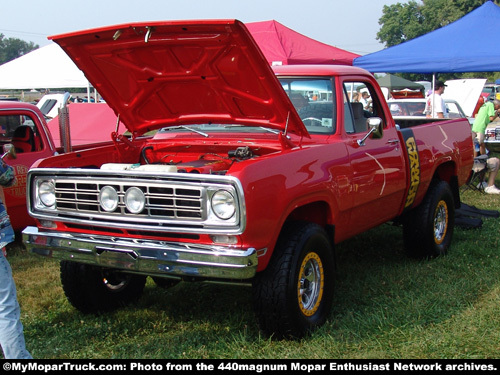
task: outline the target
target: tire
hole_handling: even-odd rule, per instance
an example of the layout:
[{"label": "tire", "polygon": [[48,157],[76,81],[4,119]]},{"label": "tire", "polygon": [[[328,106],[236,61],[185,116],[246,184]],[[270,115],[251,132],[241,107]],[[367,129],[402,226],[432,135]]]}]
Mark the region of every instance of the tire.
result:
[{"label": "tire", "polygon": [[146,280],[146,276],[134,275],[120,272],[115,270],[68,261],[61,261],[60,266],[60,272],[63,290],[70,303],[76,308],[84,313],[99,313],[111,311],[137,301],[142,294]]},{"label": "tire", "polygon": [[254,281],[253,290],[254,306],[261,330],[267,335],[279,339],[298,339],[325,323],[330,311],[333,298],[335,268],[332,246],[324,229],[313,223],[295,223],[285,227],[278,241],[269,264],[265,270],[258,273]]},{"label": "tire", "polygon": [[455,213],[454,198],[449,184],[443,181],[438,181],[431,184],[427,193],[422,203],[410,213],[403,227],[403,231],[405,250],[409,256],[417,259],[430,258],[445,255],[449,249],[452,239],[454,228]]}]

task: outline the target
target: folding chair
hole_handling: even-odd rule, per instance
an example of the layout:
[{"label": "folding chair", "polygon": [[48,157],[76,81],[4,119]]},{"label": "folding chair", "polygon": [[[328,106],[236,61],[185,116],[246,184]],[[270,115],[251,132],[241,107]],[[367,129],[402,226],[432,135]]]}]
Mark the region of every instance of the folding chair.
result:
[{"label": "folding chair", "polygon": [[488,155],[481,155],[474,158],[474,161],[470,176],[466,184],[462,186],[461,191],[463,192],[469,189],[471,190],[478,191],[484,193],[484,189],[485,187],[483,183],[485,180],[486,174],[488,171],[487,163]]}]

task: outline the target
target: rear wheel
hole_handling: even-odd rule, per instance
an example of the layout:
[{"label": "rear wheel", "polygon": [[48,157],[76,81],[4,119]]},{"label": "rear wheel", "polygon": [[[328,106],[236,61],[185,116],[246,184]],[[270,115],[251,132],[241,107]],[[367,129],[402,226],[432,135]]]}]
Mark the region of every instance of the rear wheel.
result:
[{"label": "rear wheel", "polygon": [[431,185],[422,203],[414,210],[409,215],[404,225],[403,229],[405,248],[410,257],[423,258],[434,257],[446,254],[451,243],[454,227],[455,212],[453,195],[448,184],[442,180]]},{"label": "rear wheel", "polygon": [[85,313],[96,313],[110,311],[137,301],[142,294],[146,280],[146,276],[134,275],[120,272],[116,270],[67,261],[61,261],[60,268],[62,285],[66,296],[72,305],[79,310]]},{"label": "rear wheel", "polygon": [[279,239],[269,265],[265,270],[257,275],[254,284],[254,304],[261,329],[265,334],[279,338],[300,338],[325,322],[329,314],[333,297],[334,283],[334,262],[332,246],[325,231],[320,226],[310,223],[296,223],[286,227]]}]

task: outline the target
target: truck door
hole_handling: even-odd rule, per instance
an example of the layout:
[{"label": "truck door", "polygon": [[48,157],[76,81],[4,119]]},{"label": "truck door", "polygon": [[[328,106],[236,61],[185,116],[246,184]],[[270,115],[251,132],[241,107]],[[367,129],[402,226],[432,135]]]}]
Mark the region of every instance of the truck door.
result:
[{"label": "truck door", "polygon": [[47,144],[46,138],[42,137],[39,129],[40,123],[35,114],[29,111],[23,110],[10,110],[6,111],[2,110],[0,113],[0,141],[1,145],[11,143],[15,146],[17,154],[16,159],[5,158],[5,162],[13,167],[14,172],[16,176],[16,183],[12,186],[7,188],[3,188],[4,201],[13,227],[16,231],[24,229],[28,225],[34,224],[34,221],[28,214],[26,204],[26,179],[28,170],[35,161],[41,158],[52,156]]},{"label": "truck door", "polygon": [[[346,137],[346,144],[352,168],[351,191],[354,203],[349,226],[357,233],[378,225],[396,216],[401,206],[406,186],[406,176],[404,156],[396,129],[386,119],[378,94],[369,82],[353,81],[344,83],[344,126]],[[368,138],[361,144],[359,143],[369,130],[366,122],[369,117],[380,117],[383,122],[383,136],[379,139]]]}]

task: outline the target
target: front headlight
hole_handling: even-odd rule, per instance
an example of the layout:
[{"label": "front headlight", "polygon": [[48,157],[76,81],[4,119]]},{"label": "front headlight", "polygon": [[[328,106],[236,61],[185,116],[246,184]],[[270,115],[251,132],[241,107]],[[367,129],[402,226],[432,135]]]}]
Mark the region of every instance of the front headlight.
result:
[{"label": "front headlight", "polygon": [[55,204],[55,186],[53,182],[54,181],[41,181],[38,187],[38,194],[40,202],[46,207],[53,207]]},{"label": "front headlight", "polygon": [[227,220],[231,218],[235,214],[236,210],[236,206],[234,197],[231,193],[225,190],[219,190],[213,194],[211,201],[212,209],[217,217],[223,220]]},{"label": "front headlight", "polygon": [[100,205],[104,211],[111,212],[112,212],[117,208],[119,201],[118,193],[117,193],[116,189],[111,186],[105,186],[100,190],[99,197]]}]

